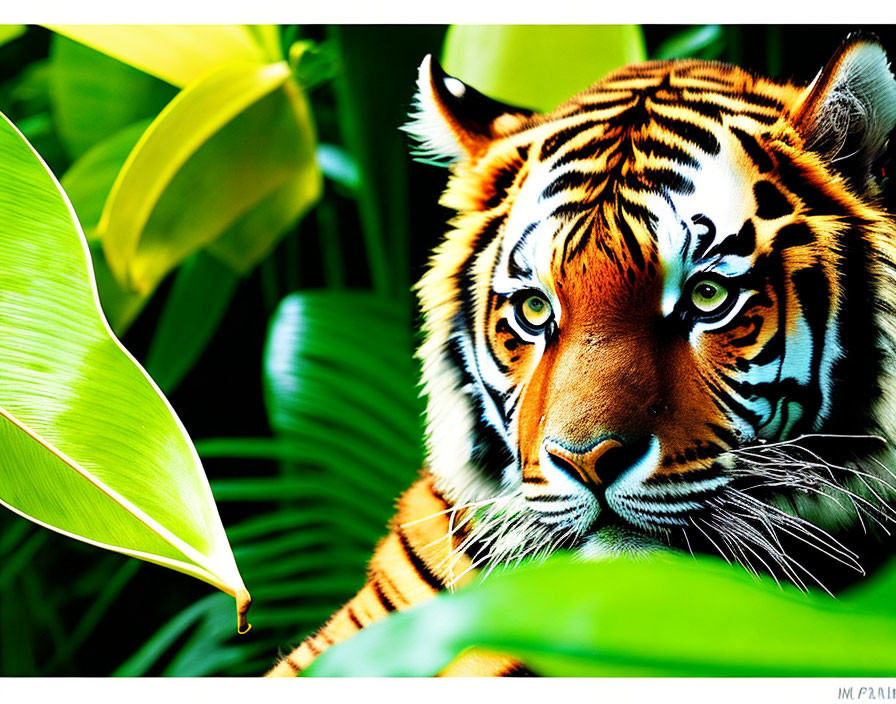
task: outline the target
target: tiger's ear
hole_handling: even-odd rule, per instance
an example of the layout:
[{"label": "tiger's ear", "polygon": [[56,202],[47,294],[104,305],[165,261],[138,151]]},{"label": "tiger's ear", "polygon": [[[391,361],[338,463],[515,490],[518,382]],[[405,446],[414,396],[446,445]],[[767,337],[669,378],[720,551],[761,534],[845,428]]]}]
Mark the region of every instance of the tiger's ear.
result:
[{"label": "tiger's ear", "polygon": [[887,55],[875,36],[858,34],[850,35],[804,93],[794,113],[795,125],[804,137],[807,147],[829,159],[837,169],[861,189],[866,189],[887,146],[887,141],[896,123],[896,81],[890,69]]},{"label": "tiger's ear", "polygon": [[409,123],[401,127],[418,142],[413,155],[419,160],[443,165],[479,154],[497,137],[511,133],[525,122],[534,111],[505,104],[487,97],[459,80],[446,74],[439,64],[431,55],[427,55],[420,64],[415,99],[415,110]]}]

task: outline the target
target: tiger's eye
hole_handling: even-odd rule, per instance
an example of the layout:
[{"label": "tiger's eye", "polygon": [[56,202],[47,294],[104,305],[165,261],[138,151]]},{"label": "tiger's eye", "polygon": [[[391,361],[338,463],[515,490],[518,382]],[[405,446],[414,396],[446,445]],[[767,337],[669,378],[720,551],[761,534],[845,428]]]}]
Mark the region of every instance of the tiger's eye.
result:
[{"label": "tiger's eye", "polygon": [[521,321],[533,328],[538,329],[544,327],[550,320],[552,313],[550,304],[543,296],[536,294],[528,296],[517,305],[517,314]]},{"label": "tiger's eye", "polygon": [[694,306],[702,313],[712,313],[721,307],[729,299],[729,291],[720,283],[714,280],[706,279],[698,282],[692,289],[691,300]]}]

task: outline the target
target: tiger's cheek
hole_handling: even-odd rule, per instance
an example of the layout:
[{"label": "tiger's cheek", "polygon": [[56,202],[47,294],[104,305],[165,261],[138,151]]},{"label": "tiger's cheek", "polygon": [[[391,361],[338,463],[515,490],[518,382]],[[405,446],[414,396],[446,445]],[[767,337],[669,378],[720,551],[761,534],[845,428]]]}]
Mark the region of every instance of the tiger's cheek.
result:
[{"label": "tiger's cheek", "polygon": [[733,378],[743,377],[756,367],[765,364],[771,353],[775,351],[779,340],[779,296],[771,284],[767,284],[764,291],[759,292],[743,310],[723,330],[701,334],[697,351],[702,363],[713,376],[724,374]]}]

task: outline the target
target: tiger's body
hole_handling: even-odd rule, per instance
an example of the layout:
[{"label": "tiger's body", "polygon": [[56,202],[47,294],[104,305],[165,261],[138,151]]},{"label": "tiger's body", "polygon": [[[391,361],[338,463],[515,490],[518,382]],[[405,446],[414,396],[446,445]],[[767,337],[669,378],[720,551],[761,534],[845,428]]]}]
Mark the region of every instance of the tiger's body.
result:
[{"label": "tiger's body", "polygon": [[[374,552],[367,584],[325,627],[280,662],[271,675],[294,675],[326,648],[392,611],[409,607],[468,580],[481,568],[567,548],[589,559],[671,548],[712,553],[805,587],[825,585],[807,564],[834,564],[862,572],[865,547],[881,540],[896,504],[890,469],[896,461],[885,441],[896,440],[896,387],[892,379],[896,314],[896,224],[883,203],[886,142],[896,123],[896,84],[881,46],[868,37],[850,38],[808,88],[770,80],[730,66],[699,61],[657,62],[622,68],[545,116],[493,102],[424,60],[418,85],[418,115],[410,127],[425,157],[451,162],[451,179],[442,202],[459,213],[419,287],[426,337],[420,351],[427,397],[428,453],[425,475],[402,499],[390,533]],[[523,674],[526,670],[502,655],[465,654],[444,674]]]}]

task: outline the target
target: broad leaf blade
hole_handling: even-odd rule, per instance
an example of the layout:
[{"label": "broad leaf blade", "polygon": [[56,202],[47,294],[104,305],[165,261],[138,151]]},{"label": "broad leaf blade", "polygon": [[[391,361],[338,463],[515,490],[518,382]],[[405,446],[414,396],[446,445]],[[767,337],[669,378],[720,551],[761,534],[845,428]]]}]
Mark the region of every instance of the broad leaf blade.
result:
[{"label": "broad leaf blade", "polygon": [[892,676],[896,659],[896,612],[891,603],[886,610],[863,608],[856,600],[840,601],[818,594],[804,594],[787,585],[779,587],[767,579],[759,583],[742,570],[707,558],[699,561],[681,555],[631,562],[624,560],[584,563],[558,554],[544,565],[491,576],[486,582],[443,595],[426,604],[388,618],[324,653],[307,672],[317,676],[433,676],[466,647],[475,647],[516,655],[542,675],[571,676]]},{"label": "broad leaf blade", "polygon": [[[98,229],[109,266],[122,286],[142,293],[152,290],[164,274],[194,250],[210,243],[233,227],[241,229],[241,220],[257,207],[267,208],[266,199],[288,183],[299,182],[301,187],[290,215],[308,208],[320,191],[320,175],[313,157],[314,137],[304,100],[293,83],[288,83],[289,69],[284,63],[261,66],[241,64],[227,66],[186,89],[158,116],[129,156],[109,196]],[[270,245],[272,236],[249,227],[250,233]],[[256,249],[243,254],[247,260],[260,255]]]},{"label": "broad leaf blade", "polygon": [[[316,156],[316,138],[309,104],[305,96],[293,82],[287,82],[273,98],[276,112],[270,117],[252,114],[246,116],[247,130],[255,130],[248,139],[261,140],[250,164],[244,167],[240,178],[245,178],[249,167],[262,170],[265,177],[257,176],[256,181],[262,183],[272,175],[286,169],[290,174],[285,181],[263,196],[247,211],[232,221],[228,228],[208,245],[207,250],[238,273],[246,274],[266,256],[285,233],[316,204],[323,190],[323,178]],[[232,154],[225,156],[231,164]]]},{"label": "broad leaf blade", "polygon": [[183,87],[227,62],[240,61],[258,64],[268,63],[267,49],[256,40],[249,28],[236,25],[191,25],[187,26],[169,25],[49,25],[50,29],[106,54],[120,61],[178,87]]},{"label": "broad leaf blade", "polygon": [[242,613],[249,603],[199,459],[182,425],[156,386],[111,333],[99,308],[87,247],[71,207],[59,185],[21,135],[5,117],[0,122],[0,347],[0,448],[4,471],[0,472],[0,500],[18,513],[71,537],[165,565],[198,577],[239,598]]},{"label": "broad leaf blade", "polygon": [[646,58],[642,32],[638,25],[453,25],[448,30],[442,55],[446,71],[490,97],[516,105],[547,111],[599,80],[609,71]]}]

